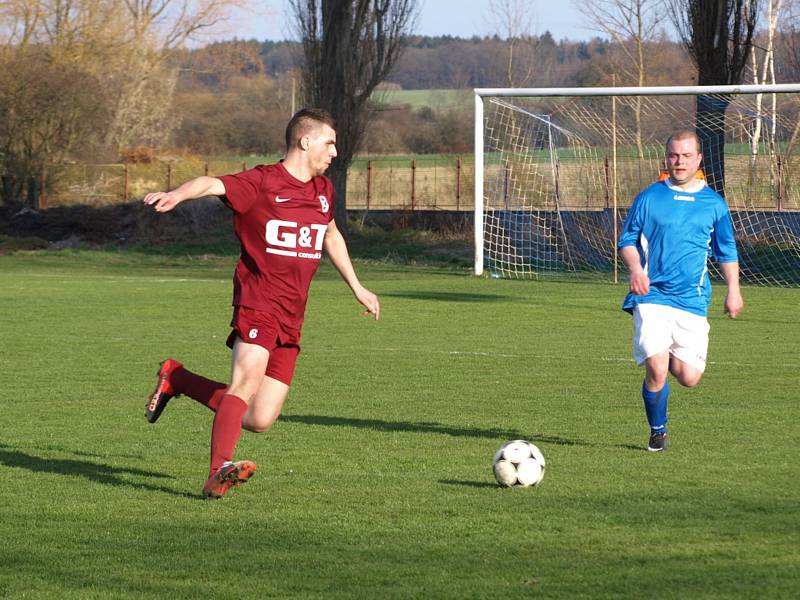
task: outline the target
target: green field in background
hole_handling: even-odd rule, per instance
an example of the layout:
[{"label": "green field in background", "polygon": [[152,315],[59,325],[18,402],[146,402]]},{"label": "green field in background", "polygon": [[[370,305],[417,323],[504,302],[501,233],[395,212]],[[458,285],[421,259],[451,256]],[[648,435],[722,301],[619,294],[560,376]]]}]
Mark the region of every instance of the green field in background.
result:
[{"label": "green field in background", "polygon": [[386,90],[374,92],[371,99],[379,104],[392,105],[408,105],[415,110],[425,107],[439,110],[447,107],[472,108],[474,100],[474,92],[470,89],[433,89],[429,90]]}]

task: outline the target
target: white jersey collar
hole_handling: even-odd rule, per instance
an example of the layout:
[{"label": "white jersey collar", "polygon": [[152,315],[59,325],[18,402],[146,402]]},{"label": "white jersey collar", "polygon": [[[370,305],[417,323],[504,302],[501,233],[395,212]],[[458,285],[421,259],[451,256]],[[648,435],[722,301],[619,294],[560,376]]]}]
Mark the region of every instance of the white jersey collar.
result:
[{"label": "white jersey collar", "polygon": [[695,180],[695,184],[688,189],[684,189],[672,184],[672,180],[668,178],[666,181],[666,183],[670,189],[677,192],[686,193],[696,193],[702,190],[708,184],[703,180]]}]

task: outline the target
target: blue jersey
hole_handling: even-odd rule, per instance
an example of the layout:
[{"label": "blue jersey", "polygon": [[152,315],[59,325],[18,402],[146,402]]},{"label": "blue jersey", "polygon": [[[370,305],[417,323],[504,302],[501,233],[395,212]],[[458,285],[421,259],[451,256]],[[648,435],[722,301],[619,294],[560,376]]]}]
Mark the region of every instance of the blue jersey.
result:
[{"label": "blue jersey", "polygon": [[654,183],[637,196],[628,214],[617,247],[634,246],[638,249],[642,266],[651,281],[648,294],[639,296],[629,292],[623,303],[623,309],[629,312],[639,303],[663,304],[705,316],[711,297],[711,287],[708,275],[708,261],[710,257],[719,262],[736,262],[738,258],[730,215],[726,202],[720,195],[705,185],[697,192],[688,192],[670,185],[668,180]]}]

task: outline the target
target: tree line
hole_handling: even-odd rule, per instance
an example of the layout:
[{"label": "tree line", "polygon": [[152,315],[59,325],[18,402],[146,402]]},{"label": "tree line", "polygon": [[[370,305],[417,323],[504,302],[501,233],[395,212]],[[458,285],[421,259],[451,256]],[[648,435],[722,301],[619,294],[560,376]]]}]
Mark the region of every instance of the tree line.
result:
[{"label": "tree line", "polygon": [[[187,148],[204,155],[232,152],[265,154],[282,152],[282,125],[300,100],[301,78],[296,65],[301,50],[300,43],[247,40],[228,40],[177,53],[172,62],[178,74],[173,109],[174,125],[172,145]],[[403,39],[403,51],[382,87],[389,90],[470,89],[477,87],[503,87],[513,85],[532,87],[610,85],[615,70],[613,61],[617,51],[615,44],[599,37],[586,41],[559,40],[548,33],[529,37],[517,51],[510,77],[507,64],[510,42],[497,36],[472,38],[413,36]],[[379,93],[370,105],[371,117],[365,135],[365,149],[374,154],[424,153],[463,153],[472,151],[471,106],[470,102],[437,107],[382,103]],[[659,40],[651,43],[654,66],[648,85],[688,85],[695,74],[683,47],[675,41]],[[623,77],[617,77],[616,85],[631,84]]]}]

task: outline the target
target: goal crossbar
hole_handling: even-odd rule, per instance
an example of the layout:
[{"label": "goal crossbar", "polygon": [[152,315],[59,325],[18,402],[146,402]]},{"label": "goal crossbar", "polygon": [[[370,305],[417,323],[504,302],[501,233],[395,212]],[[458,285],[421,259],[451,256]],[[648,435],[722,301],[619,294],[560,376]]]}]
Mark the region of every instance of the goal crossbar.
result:
[{"label": "goal crossbar", "polygon": [[473,88],[474,94],[481,97],[493,96],[498,97],[521,97],[526,96],[549,97],[569,96],[574,97],[597,96],[652,96],[714,94],[743,94],[800,92],[800,83],[789,83],[785,84],[737,85],[703,86],[692,86],[592,87],[532,88]]}]

